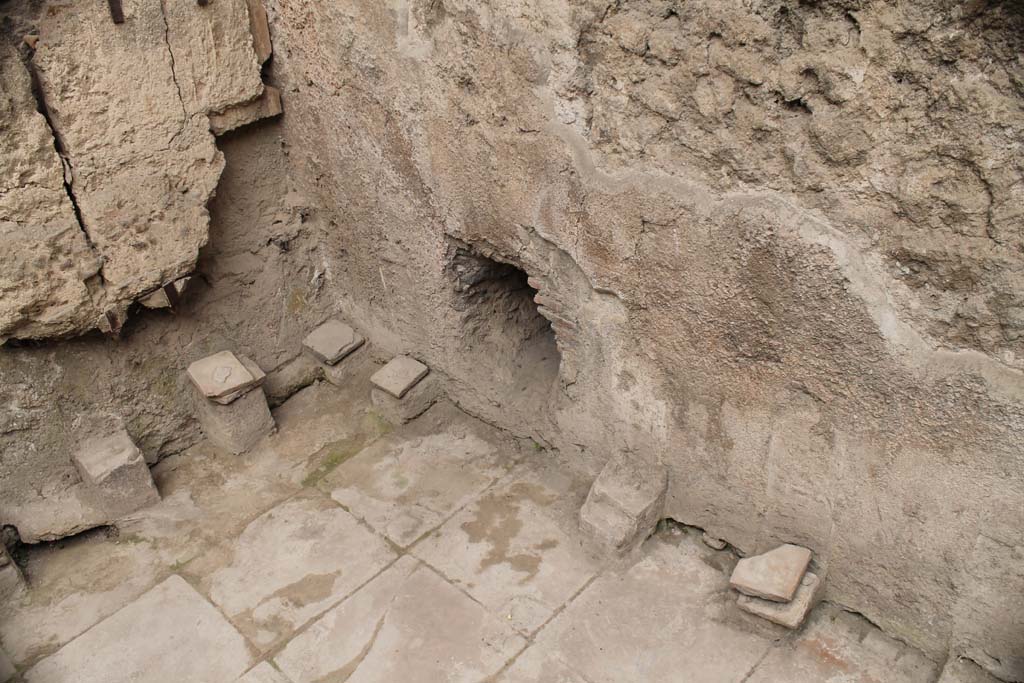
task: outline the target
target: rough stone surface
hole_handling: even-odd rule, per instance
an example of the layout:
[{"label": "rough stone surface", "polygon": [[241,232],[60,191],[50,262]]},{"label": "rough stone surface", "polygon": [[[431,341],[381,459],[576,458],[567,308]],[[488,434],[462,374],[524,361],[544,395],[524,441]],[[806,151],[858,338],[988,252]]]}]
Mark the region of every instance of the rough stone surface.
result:
[{"label": "rough stone surface", "polygon": [[261,388],[256,387],[227,405],[222,405],[200,396],[196,397],[195,402],[197,418],[207,439],[218,447],[234,454],[240,454],[249,450],[263,438],[274,432],[275,422],[268,407],[266,397]]},{"label": "rough stone surface", "polygon": [[11,680],[12,680],[16,673],[16,669],[4,651],[0,648],[0,683],[6,683]]},{"label": "rough stone surface", "polygon": [[730,586],[744,594],[778,602],[788,602],[792,600],[801,583],[811,559],[811,550],[790,544],[785,544],[772,550],[756,556],[741,559],[737,564],[730,579]]},{"label": "rough stone surface", "polygon": [[304,354],[298,354],[267,373],[267,377],[263,385],[264,392],[271,407],[279,405],[303,388],[312,384],[320,378],[322,373],[319,362]]},{"label": "rough stone surface", "polygon": [[407,391],[402,398],[396,398],[388,391],[375,387],[371,391],[371,400],[374,406],[385,418],[394,423],[401,424],[409,421],[419,416],[441,399],[443,394],[441,384],[436,374],[424,378]]},{"label": "rough stone surface", "polygon": [[[12,559],[5,548],[0,543],[0,596],[9,601],[17,593],[24,589],[24,577],[19,567]],[[2,649],[0,649],[0,664],[4,657]],[[0,672],[4,668],[0,665]]]},{"label": "rough stone surface", "polygon": [[668,481],[667,470],[661,465],[648,462],[631,454],[624,453],[611,457],[594,482],[580,512],[580,528],[607,551],[618,554],[626,554],[640,545],[653,531],[662,514]]},{"label": "rough stone surface", "polygon": [[429,373],[429,368],[415,359],[405,356],[398,356],[392,360],[370,378],[375,386],[400,400],[413,387]]},{"label": "rough stone surface", "polygon": [[[293,683],[312,683],[336,677],[355,683],[406,681],[410,683],[431,683],[442,680],[452,683],[475,683],[495,674],[525,643],[502,621],[489,614],[428,567],[407,555],[354,595],[322,617],[273,659]],[[416,647],[405,647],[415,641]]]},{"label": "rough stone surface", "polygon": [[943,669],[937,683],[997,683],[997,680],[972,661],[955,657],[950,657]]},{"label": "rough stone surface", "polygon": [[340,321],[332,319],[315,328],[303,341],[303,347],[316,358],[327,365],[334,365],[361,346],[365,342],[364,338],[356,333],[351,327]]},{"label": "rough stone surface", "polygon": [[742,609],[755,615],[791,629],[796,629],[800,627],[815,604],[822,585],[820,579],[813,573],[807,571],[791,601],[787,603],[781,603],[745,595],[740,595],[737,600],[737,605]]},{"label": "rough stone surface", "polygon": [[211,131],[217,136],[257,121],[281,115],[283,110],[281,91],[275,87],[267,85],[259,97],[253,101],[233,106],[220,113],[211,114],[209,118]]},{"label": "rough stone surface", "polygon": [[84,683],[127,683],[131,681],[171,681],[198,683],[233,680],[249,667],[251,660],[244,640],[222,616],[179,576],[171,576],[139,599],[100,623],[66,646],[27,671],[24,676],[27,683],[61,683],[72,680]]}]

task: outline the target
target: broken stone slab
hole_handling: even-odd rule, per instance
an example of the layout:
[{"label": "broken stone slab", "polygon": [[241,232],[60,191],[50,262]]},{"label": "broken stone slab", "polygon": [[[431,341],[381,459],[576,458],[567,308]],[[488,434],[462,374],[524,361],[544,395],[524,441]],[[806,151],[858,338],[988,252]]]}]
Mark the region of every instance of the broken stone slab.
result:
[{"label": "broken stone slab", "polygon": [[109,520],[113,520],[158,502],[160,497],[142,453],[122,427],[112,434],[86,439],[71,458],[82,479],[81,496],[96,508],[102,510]]},{"label": "broken stone slab", "polygon": [[226,405],[210,400],[201,395],[196,397],[197,418],[204,434],[214,445],[236,455],[250,450],[259,440],[275,432],[276,424],[271,414],[262,388],[256,387]]},{"label": "broken stone slab", "polygon": [[429,368],[425,365],[414,359],[407,356],[398,356],[392,360],[370,377],[371,381],[375,386],[396,398],[400,399],[429,373]]},{"label": "broken stone slab", "polygon": [[303,347],[318,360],[330,366],[335,365],[344,358],[363,345],[365,340],[348,325],[332,318],[319,326],[303,340]]},{"label": "broken stone slab", "polygon": [[253,361],[246,356],[238,355],[237,358],[255,379],[255,385],[241,389],[224,396],[213,399],[213,401],[222,405],[227,405],[255,387],[262,386],[266,378],[266,373]]},{"label": "broken stone slab", "polygon": [[811,557],[811,550],[791,544],[785,544],[768,552],[740,560],[733,571],[730,581],[731,587],[746,595],[778,602],[788,602],[792,600],[808,567]]},{"label": "broken stone slab", "polygon": [[436,375],[432,375],[419,382],[400,399],[379,388],[375,387],[371,390],[371,399],[374,406],[385,419],[393,424],[403,424],[412,420],[425,412],[441,398],[442,394],[441,385]]},{"label": "broken stone slab", "polygon": [[817,575],[807,571],[804,576],[792,600],[787,603],[781,603],[741,594],[737,600],[737,605],[742,609],[750,613],[791,629],[797,629],[802,625],[807,615],[814,606],[821,589],[822,583]]},{"label": "broken stone slab", "polygon": [[210,129],[212,133],[218,136],[257,121],[281,115],[283,111],[281,92],[278,88],[265,84],[262,94],[252,101],[230,107],[221,112],[209,114]]},{"label": "broken stone slab", "polygon": [[618,555],[624,555],[639,546],[654,530],[661,516],[668,483],[668,473],[665,467],[625,453],[621,453],[612,457],[606,464],[592,486],[580,513],[580,524],[583,531],[606,550]]},{"label": "broken stone slab", "polygon": [[190,364],[187,372],[190,379],[205,398],[216,399],[232,396],[236,398],[249,389],[257,385],[259,380],[231,351],[222,351]]}]

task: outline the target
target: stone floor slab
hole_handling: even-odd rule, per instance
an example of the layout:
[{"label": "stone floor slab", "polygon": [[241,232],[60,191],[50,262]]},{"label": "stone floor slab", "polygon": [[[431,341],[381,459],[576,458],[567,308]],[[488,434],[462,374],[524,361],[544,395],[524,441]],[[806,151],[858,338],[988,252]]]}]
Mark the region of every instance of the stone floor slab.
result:
[{"label": "stone floor slab", "polygon": [[537,629],[596,573],[598,564],[583,547],[577,525],[577,512],[587,492],[587,484],[554,464],[542,462],[538,454],[413,548],[413,554],[430,564],[493,612],[526,635]]},{"label": "stone floor slab", "polygon": [[749,678],[749,683],[777,683],[782,680],[791,683],[927,683],[935,680],[938,674],[937,666],[923,657],[920,652],[886,636],[863,619],[826,603],[812,612],[804,629],[793,639],[772,650]]},{"label": "stone floor slab", "polygon": [[536,636],[535,644],[525,651],[500,679],[504,683],[680,683],[725,683],[742,681],[783,630],[778,627],[760,628],[731,604],[726,575],[708,559],[714,552],[704,547],[695,534],[675,544],[656,536],[642,547],[643,559],[627,570],[602,574]]},{"label": "stone floor slab", "polygon": [[204,574],[200,586],[252,643],[264,651],[288,637],[298,628],[341,600],[395,559],[395,553],[386,542],[367,529],[347,512],[325,497],[312,494],[291,499],[273,508],[250,523],[236,539],[186,568],[190,574]]},{"label": "stone floor slab", "polygon": [[429,568],[405,555],[395,564],[351,597],[327,613],[287,645],[274,661],[293,683],[310,683],[335,680],[350,683],[478,683],[496,674],[526,643],[506,624],[492,616]]},{"label": "stone floor slab", "polygon": [[446,402],[437,406],[414,424],[378,441],[338,467],[325,481],[323,488],[330,491],[333,498],[399,546],[405,547],[438,526],[508,471],[515,461],[515,453],[509,450],[511,444],[495,430],[485,427]]},{"label": "stone floor slab", "polygon": [[173,681],[177,683],[204,683],[235,680],[250,665],[251,657],[243,638],[224,618],[221,614],[179,576],[172,576],[135,601],[100,623],[25,673],[26,683],[136,683],[140,681]]}]

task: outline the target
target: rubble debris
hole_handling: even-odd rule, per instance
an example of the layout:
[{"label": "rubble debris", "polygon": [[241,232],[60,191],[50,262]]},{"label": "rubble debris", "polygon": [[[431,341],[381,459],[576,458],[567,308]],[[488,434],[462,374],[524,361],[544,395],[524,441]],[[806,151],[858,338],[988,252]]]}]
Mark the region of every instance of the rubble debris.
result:
[{"label": "rubble debris", "polygon": [[250,30],[252,37],[253,48],[260,65],[265,64],[272,54],[272,42],[269,27],[268,16],[262,0],[246,0],[250,23]]},{"label": "rubble debris", "polygon": [[160,501],[160,497],[142,453],[125,429],[121,428],[113,433],[105,436],[86,439],[77,452],[73,454],[72,460],[82,479],[82,497],[92,502],[95,507],[103,510],[109,519],[113,520]]},{"label": "rubble debris", "polygon": [[785,544],[768,552],[741,560],[737,563],[730,580],[730,584],[733,588],[746,595],[778,602],[788,602],[792,600],[806,571],[811,558],[811,550],[791,544]]},{"label": "rubble debris", "polygon": [[814,606],[821,589],[822,583],[818,576],[808,571],[804,576],[792,600],[787,603],[782,603],[742,594],[738,596],[737,605],[742,609],[750,613],[791,629],[799,628],[810,611]]},{"label": "rubble debris", "polygon": [[663,465],[649,462],[630,453],[619,453],[608,461],[595,481],[580,512],[581,529],[606,550],[618,555],[624,555],[639,546],[654,530],[661,516],[668,483],[667,469]]},{"label": "rubble debris", "polygon": [[400,399],[429,373],[429,367],[407,356],[398,356],[391,361],[371,376],[371,381],[374,385],[396,398]]},{"label": "rubble debris", "polygon": [[174,308],[191,280],[189,276],[164,285],[159,289],[140,299],[139,303],[145,307],[151,309]]},{"label": "rubble debris", "polygon": [[365,340],[349,326],[335,319],[331,319],[319,326],[303,340],[303,347],[318,360],[328,365],[333,366],[364,344]]}]

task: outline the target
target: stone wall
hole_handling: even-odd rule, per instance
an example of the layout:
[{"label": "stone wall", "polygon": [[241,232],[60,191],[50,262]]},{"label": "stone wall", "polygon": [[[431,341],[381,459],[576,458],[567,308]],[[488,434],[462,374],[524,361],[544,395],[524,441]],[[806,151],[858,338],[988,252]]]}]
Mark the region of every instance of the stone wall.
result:
[{"label": "stone wall", "polygon": [[[271,3],[278,73],[290,105],[285,126],[295,165],[332,226],[325,248],[344,314],[379,342],[415,354],[451,377],[451,392],[467,410],[545,442],[592,472],[617,448],[656,453],[671,469],[668,514],[753,552],[786,540],[810,546],[827,579],[827,596],[940,658],[950,651],[965,653],[1005,678],[1022,677],[1024,506],[1022,309],[1022,17],[1011,3],[570,1],[357,1],[345,3]],[[542,297],[557,301],[562,378],[557,392],[538,392],[532,410],[514,399],[486,354],[465,341],[462,284],[451,273],[460,244],[525,271]]]},{"label": "stone wall", "polygon": [[[966,655],[1007,680],[1024,677],[1024,504],[1023,202],[1024,76],[1021,12],[1010,2],[683,2],[679,0],[355,0],[314,3],[268,2],[275,53],[265,77],[282,90],[288,112],[280,122],[220,139],[228,163],[211,207],[210,244],[200,255],[198,286],[179,313],[145,312],[114,341],[96,336],[2,350],[6,415],[0,436],[0,523],[36,503],[52,511],[70,475],[67,431],[94,410],[123,414],[148,455],[169,454],[195,438],[181,371],[188,361],[224,345],[247,354],[268,370],[286,362],[311,324],[336,311],[385,349],[412,353],[448,378],[448,391],[467,411],[535,439],[591,473],[620,449],[657,456],[669,467],[668,514],[754,553],[784,540],[812,547],[828,599],[856,611],[941,660],[950,652]],[[494,372],[494,350],[521,348],[533,334],[515,334],[516,314],[488,326],[486,316],[514,310],[486,298],[501,287],[479,286],[466,255],[522,270],[554,332],[560,366],[554,383],[543,373]]]}]

